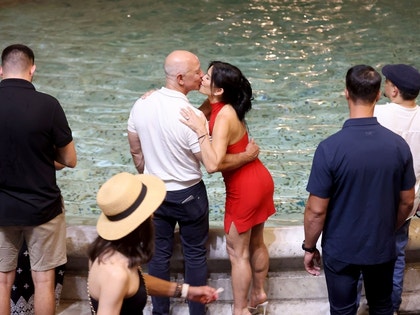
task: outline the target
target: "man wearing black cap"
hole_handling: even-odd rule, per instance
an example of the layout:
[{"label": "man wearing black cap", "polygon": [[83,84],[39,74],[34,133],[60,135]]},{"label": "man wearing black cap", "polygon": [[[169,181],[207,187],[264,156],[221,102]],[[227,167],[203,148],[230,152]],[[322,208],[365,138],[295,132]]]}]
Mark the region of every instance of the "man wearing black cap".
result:
[{"label": "man wearing black cap", "polygon": [[398,256],[395,265],[393,283],[393,293],[392,297],[394,310],[395,315],[400,307],[403,287],[403,281],[405,265],[405,250],[408,240],[409,225],[412,217],[419,209],[420,197],[419,187],[420,181],[420,108],[416,103],[416,98],[419,94],[420,88],[420,74],[418,70],[411,66],[403,64],[392,64],[383,67],[382,73],[385,77],[385,87],[384,94],[391,102],[384,105],[379,105],[375,107],[374,116],[376,116],[380,124],[403,137],[407,142],[410,147],[413,157],[413,162],[416,178],[414,207],[409,217],[403,226],[397,231],[396,240],[396,247]]}]

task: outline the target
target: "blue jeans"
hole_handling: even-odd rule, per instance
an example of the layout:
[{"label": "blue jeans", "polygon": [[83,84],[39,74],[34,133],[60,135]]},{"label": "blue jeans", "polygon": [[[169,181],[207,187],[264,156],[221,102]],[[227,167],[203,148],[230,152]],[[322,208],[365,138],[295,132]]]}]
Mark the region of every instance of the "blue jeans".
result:
[{"label": "blue jeans", "polygon": [[[189,188],[177,191],[168,191],[165,199],[161,206],[154,212],[153,219],[155,230],[155,253],[148,265],[148,273],[159,278],[166,280],[170,280],[170,262],[173,252],[174,232],[176,224],[178,223],[180,236],[184,255],[185,275],[185,282],[193,286],[199,286],[206,285],[208,276],[207,267],[207,251],[206,244],[208,239],[209,225],[209,207],[207,193],[203,181]],[[165,297],[152,297],[153,309],[153,315],[169,315],[170,299]],[[204,304],[188,301],[189,310],[191,315],[203,315],[207,312]]]},{"label": "blue jeans", "polygon": [[409,236],[409,226],[412,219],[407,220],[401,228],[397,230],[396,235],[396,245],[397,259],[395,264],[393,280],[393,288],[392,299],[394,311],[398,311],[400,307],[402,300],[403,284],[405,265],[405,249],[408,242]]},{"label": "blue jeans", "polygon": [[[398,311],[400,307],[402,300],[403,285],[405,266],[405,249],[408,242],[409,236],[409,227],[411,219],[406,221],[400,229],[396,231],[396,248],[397,258],[395,264],[393,278],[393,283],[392,302],[394,311]],[[358,303],[359,303],[361,296],[363,278],[361,274],[359,283],[360,287],[358,289]]]},{"label": "blue jeans", "polygon": [[358,294],[358,285],[361,272],[364,280],[366,296],[369,306],[369,315],[392,315],[393,311],[391,295],[392,295],[392,280],[395,260],[381,264],[373,265],[357,265],[341,262],[323,253],[323,261],[329,299],[331,315],[356,315],[358,304],[357,298]]}]

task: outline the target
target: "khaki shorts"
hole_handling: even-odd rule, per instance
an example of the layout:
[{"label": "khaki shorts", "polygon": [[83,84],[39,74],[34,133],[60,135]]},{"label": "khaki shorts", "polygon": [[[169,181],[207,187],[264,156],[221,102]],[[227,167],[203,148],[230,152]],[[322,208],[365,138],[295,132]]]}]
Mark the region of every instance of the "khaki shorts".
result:
[{"label": "khaki shorts", "polygon": [[18,255],[24,240],[26,240],[30,259],[31,269],[35,271],[45,271],[50,270],[67,262],[66,249],[66,232],[65,215],[62,213],[46,223],[38,226],[8,226],[0,227],[0,272],[9,272],[17,268]]}]

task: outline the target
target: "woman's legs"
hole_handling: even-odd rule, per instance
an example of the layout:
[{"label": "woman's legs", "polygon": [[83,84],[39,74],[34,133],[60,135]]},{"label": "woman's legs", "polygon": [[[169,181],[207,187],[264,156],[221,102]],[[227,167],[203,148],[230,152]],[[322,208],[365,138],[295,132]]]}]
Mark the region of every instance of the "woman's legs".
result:
[{"label": "woman's legs", "polygon": [[234,302],[233,315],[249,315],[250,313],[247,308],[248,304],[248,299],[247,299],[252,277],[252,274],[250,262],[250,253],[249,249],[250,243],[251,230],[243,233],[239,234],[234,224],[232,223],[228,235],[226,235],[227,245],[227,250],[231,263],[231,269],[232,285]]},{"label": "woman's legs", "polygon": [[252,274],[252,286],[250,298],[250,306],[255,307],[259,304],[264,302],[267,300],[267,296],[264,287],[265,280],[267,276],[269,267],[269,256],[267,248],[264,242],[264,237],[263,233],[264,229],[264,222],[258,225],[253,227],[251,231],[250,242],[250,258]]}]

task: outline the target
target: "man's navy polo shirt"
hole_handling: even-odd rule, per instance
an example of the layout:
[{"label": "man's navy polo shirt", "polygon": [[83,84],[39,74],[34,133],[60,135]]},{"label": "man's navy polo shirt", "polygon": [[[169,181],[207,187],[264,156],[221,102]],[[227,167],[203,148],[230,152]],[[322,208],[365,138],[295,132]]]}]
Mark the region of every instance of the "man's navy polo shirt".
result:
[{"label": "man's navy polo shirt", "polygon": [[408,145],[401,137],[382,126],[378,123],[376,117],[347,120],[341,130],[320,143],[315,153],[309,181],[307,187],[307,191],[316,196],[323,198],[330,198],[322,236],[322,250],[335,259],[352,264],[376,264],[386,262],[395,258],[395,230],[400,191],[411,189],[415,183],[415,178],[411,153]]}]

